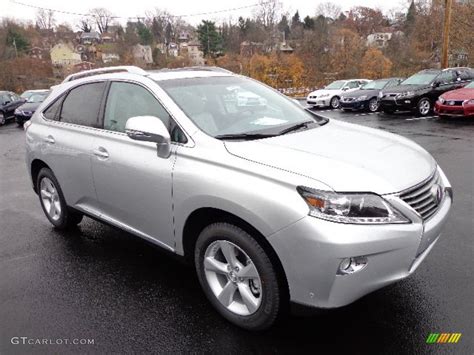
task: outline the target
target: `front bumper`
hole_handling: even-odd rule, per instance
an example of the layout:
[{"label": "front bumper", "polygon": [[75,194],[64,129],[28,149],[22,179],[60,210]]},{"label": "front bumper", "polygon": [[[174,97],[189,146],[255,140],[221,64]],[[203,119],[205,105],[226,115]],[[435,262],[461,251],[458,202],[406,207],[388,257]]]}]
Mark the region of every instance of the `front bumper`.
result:
[{"label": "front bumper", "polygon": [[307,98],[307,100],[306,102],[308,106],[317,107],[328,107],[330,104],[330,99],[332,99],[328,96],[328,97],[312,99],[314,98]]},{"label": "front bumper", "polygon": [[442,104],[438,101],[437,101],[434,108],[434,112],[439,115],[445,116],[458,117],[474,117],[474,105],[469,105],[465,104],[461,106],[455,106]]},{"label": "front bumper", "polygon": [[368,100],[358,101],[355,100],[351,101],[343,101],[341,100],[339,104],[341,109],[349,110],[364,110],[368,108]]},{"label": "front bumper", "polygon": [[15,114],[15,121],[20,124],[22,124],[27,121],[31,119],[32,115],[28,116],[27,115],[23,115]]},{"label": "front bumper", "polygon": [[[452,204],[451,195],[447,193],[439,207],[438,212],[425,222],[407,205],[397,198],[390,199],[391,203],[413,221],[409,224],[371,225],[356,225],[335,223],[308,216],[269,237],[269,241],[279,257],[285,271],[289,287],[291,301],[299,304],[321,308],[331,308],[344,306],[375,290],[407,277],[412,274],[429,253],[438,239]],[[337,273],[340,263],[344,258],[365,256],[368,262],[365,268],[353,274],[341,275]],[[444,186],[450,186],[447,181]]]},{"label": "front bumper", "polygon": [[393,98],[389,97],[391,98],[384,98],[379,100],[379,108],[382,110],[386,109],[390,110],[399,111],[409,111],[415,109],[417,105],[417,102],[415,98],[398,98],[400,99]]}]

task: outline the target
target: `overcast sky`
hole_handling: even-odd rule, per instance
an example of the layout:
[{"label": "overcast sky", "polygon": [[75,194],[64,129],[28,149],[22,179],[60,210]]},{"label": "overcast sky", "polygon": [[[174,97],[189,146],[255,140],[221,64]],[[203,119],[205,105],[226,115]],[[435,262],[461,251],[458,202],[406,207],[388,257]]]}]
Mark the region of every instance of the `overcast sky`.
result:
[{"label": "overcast sky", "polygon": [[[22,20],[34,20],[36,10],[19,4],[20,3],[71,12],[85,13],[90,9],[96,7],[105,7],[118,16],[124,17],[143,16],[146,11],[157,7],[166,10],[175,15],[184,15],[223,10],[255,4],[259,0],[243,0],[239,1],[223,0],[171,0],[165,1],[147,0],[23,0],[0,0],[0,17],[10,17]],[[338,0],[333,2],[339,5],[343,10],[347,10],[354,6],[364,6],[378,8],[385,12],[394,9],[400,10],[406,8],[407,0]],[[302,18],[307,15],[313,16],[316,8],[323,1],[315,0],[281,0],[284,9],[292,15],[298,9]],[[254,8],[243,9],[216,14],[187,17],[183,18],[188,22],[195,25],[203,19],[221,20],[231,18],[236,19],[240,16],[250,16]],[[58,22],[68,22],[74,25],[81,17],[57,13]]]}]

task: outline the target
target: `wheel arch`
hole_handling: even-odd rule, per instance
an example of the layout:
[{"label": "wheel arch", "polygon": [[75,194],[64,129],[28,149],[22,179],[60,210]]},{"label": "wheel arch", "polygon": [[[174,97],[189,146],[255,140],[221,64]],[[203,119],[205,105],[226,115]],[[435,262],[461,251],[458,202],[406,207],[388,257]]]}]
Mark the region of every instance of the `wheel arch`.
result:
[{"label": "wheel arch", "polygon": [[51,170],[51,169],[45,162],[39,159],[34,159],[31,163],[30,172],[32,180],[34,192],[38,193],[36,183],[38,176],[38,175],[42,168],[47,168]]},{"label": "wheel arch", "polygon": [[242,229],[256,239],[267,254],[275,267],[278,274],[283,282],[282,287],[284,287],[289,298],[289,289],[286,274],[279,258],[276,252],[262,233],[249,223],[235,214],[216,208],[205,207],[194,210],[188,217],[184,225],[182,238],[184,255],[186,262],[193,266],[193,258],[195,245],[198,237],[202,230],[207,226],[213,223],[220,222],[225,222],[233,224]]}]

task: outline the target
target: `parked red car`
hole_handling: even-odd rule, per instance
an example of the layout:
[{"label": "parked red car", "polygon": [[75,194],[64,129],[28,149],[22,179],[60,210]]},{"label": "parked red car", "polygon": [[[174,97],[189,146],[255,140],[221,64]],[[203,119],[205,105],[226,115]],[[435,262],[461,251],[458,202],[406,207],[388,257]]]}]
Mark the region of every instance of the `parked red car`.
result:
[{"label": "parked red car", "polygon": [[474,81],[469,84],[463,88],[447,92],[441,95],[435,105],[434,111],[441,117],[454,117],[474,117]]}]

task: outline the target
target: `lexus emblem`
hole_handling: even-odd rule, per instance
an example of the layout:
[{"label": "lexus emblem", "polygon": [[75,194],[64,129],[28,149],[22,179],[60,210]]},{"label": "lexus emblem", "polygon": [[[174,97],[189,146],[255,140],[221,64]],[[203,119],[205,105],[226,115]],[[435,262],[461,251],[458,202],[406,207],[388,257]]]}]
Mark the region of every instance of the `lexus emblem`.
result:
[{"label": "lexus emblem", "polygon": [[443,191],[442,187],[438,184],[435,184],[431,187],[430,192],[434,200],[437,205],[441,202],[443,195]]}]

